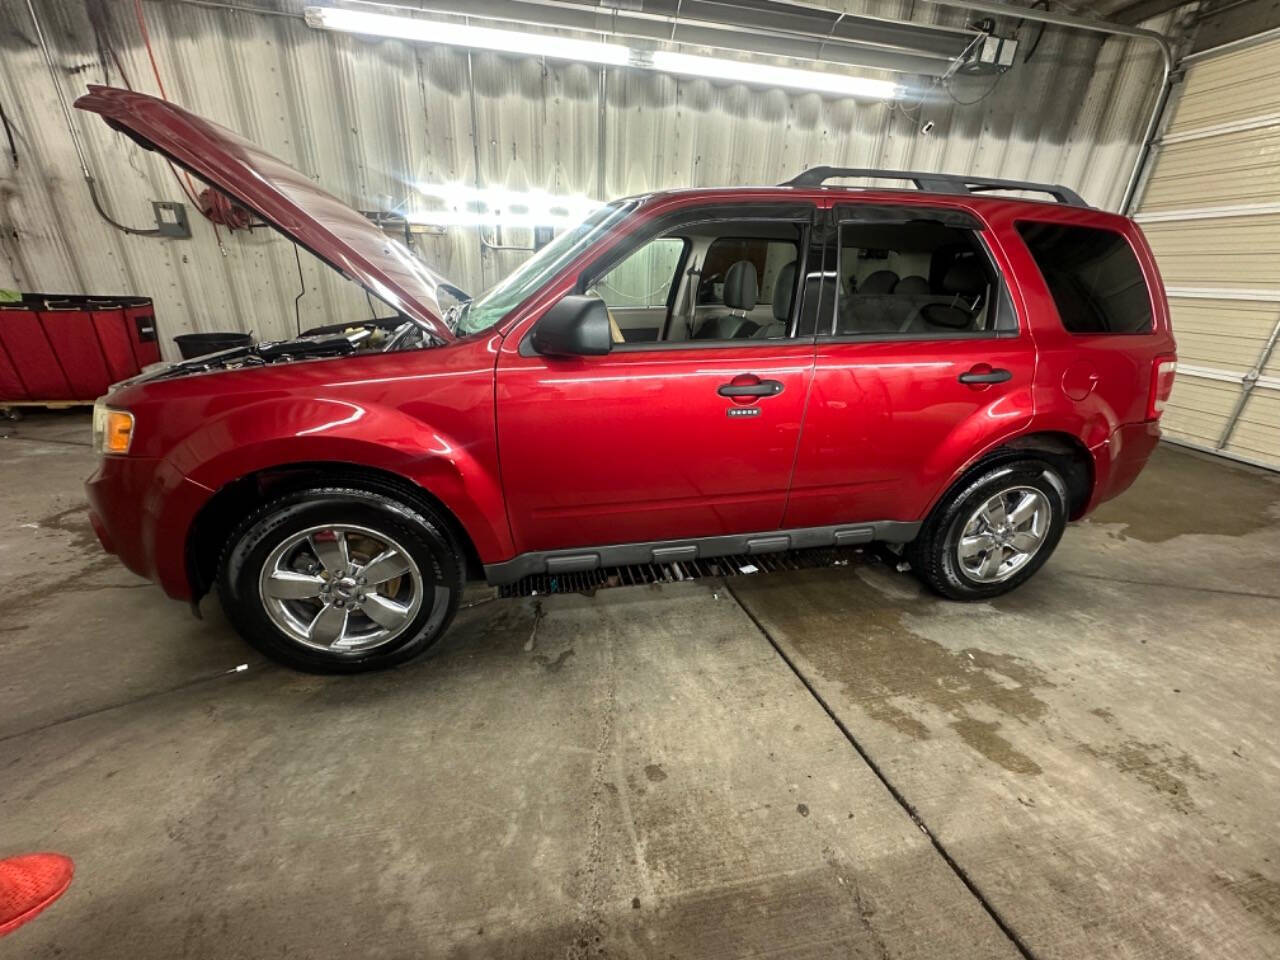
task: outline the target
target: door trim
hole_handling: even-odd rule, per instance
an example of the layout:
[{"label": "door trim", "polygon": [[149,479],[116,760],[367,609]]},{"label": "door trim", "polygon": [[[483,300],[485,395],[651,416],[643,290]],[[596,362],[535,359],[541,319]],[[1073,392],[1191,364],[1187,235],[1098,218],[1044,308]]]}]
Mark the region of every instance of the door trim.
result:
[{"label": "door trim", "polygon": [[529,575],[564,573],[641,563],[667,563],[722,556],[769,553],[797,549],[830,546],[848,546],[872,542],[905,543],[915,539],[921,523],[896,521],[877,521],[866,523],[833,525],[710,537],[641,542],[523,553],[507,561],[484,565],[486,582],[495,586],[513,583]]}]

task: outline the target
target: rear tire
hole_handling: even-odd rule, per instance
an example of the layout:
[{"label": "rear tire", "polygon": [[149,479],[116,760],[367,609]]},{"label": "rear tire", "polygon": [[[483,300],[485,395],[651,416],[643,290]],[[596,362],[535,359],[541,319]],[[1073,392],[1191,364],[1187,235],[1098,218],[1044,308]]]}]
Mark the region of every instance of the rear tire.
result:
[{"label": "rear tire", "polygon": [[407,503],[387,494],[351,487],[314,487],[284,494],[259,508],[231,535],[219,566],[218,592],[228,619],[251,645],[272,659],[299,670],[317,673],[355,673],[392,667],[421,654],[439,639],[455,615],[462,589],[465,564],[444,523],[423,505]]},{"label": "rear tire", "polygon": [[1067,488],[1056,468],[1041,460],[1027,459],[1001,463],[975,472],[937,504],[914,541],[906,546],[905,555],[914,573],[933,591],[952,600],[971,601],[987,599],[1009,592],[1029,579],[1049,558],[1062,536],[1068,512]]}]

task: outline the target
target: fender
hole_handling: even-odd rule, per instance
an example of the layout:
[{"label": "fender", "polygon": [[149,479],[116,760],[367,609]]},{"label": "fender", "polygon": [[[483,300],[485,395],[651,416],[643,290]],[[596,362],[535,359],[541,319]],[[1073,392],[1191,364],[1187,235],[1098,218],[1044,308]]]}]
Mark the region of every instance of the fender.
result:
[{"label": "fender", "polygon": [[1032,391],[1028,388],[1011,392],[959,422],[943,441],[934,448],[921,470],[922,482],[928,485],[923,508],[912,520],[923,521],[933,509],[938,500],[966,470],[979,460],[1017,437],[1035,432]]},{"label": "fender", "polygon": [[509,557],[512,549],[497,469],[496,448],[490,431],[488,442],[473,442],[470,447],[444,431],[397,408],[358,401],[327,398],[304,398],[294,395],[239,405],[206,421],[165,455],[166,462],[190,481],[213,492],[253,472],[305,462],[326,462],[370,467],[397,474],[433,495],[457,518],[485,562]]}]

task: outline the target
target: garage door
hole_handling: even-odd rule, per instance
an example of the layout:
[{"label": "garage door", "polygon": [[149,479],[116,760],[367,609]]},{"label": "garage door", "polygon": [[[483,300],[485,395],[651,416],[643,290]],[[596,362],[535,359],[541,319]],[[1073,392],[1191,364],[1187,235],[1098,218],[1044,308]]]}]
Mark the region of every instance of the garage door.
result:
[{"label": "garage door", "polygon": [[1189,61],[1181,93],[1161,144],[1136,216],[1155,251],[1167,289],[1179,350],[1178,380],[1162,423],[1169,437],[1280,468],[1280,290],[1280,38],[1212,51]]}]

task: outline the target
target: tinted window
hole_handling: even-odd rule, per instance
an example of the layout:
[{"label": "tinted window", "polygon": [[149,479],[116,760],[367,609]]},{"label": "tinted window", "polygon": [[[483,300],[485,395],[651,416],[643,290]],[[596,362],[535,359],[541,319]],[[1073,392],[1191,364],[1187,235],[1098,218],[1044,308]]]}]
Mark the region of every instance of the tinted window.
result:
[{"label": "tinted window", "polygon": [[971,230],[950,226],[935,220],[923,219],[899,222],[870,222],[847,220],[840,224],[838,274],[839,291],[835,329],[837,336],[905,336],[923,338],[968,335],[993,335],[1000,329],[1017,327],[1012,312],[998,310],[999,281],[984,249]]},{"label": "tinted window", "polygon": [[723,286],[729,270],[740,261],[750,262],[756,269],[757,281],[757,304],[772,303],[775,283],[783,267],[796,261],[798,254],[798,243],[794,241],[744,237],[714,239],[707,251],[701,269],[701,282],[698,289],[697,302],[698,306],[723,304]]},{"label": "tinted window", "polygon": [[1152,328],[1150,296],[1137,259],[1126,239],[1113,231],[1085,227],[1036,222],[1021,222],[1017,227],[1033,256],[1053,297],[1062,323],[1072,333],[1110,333],[1129,334],[1149,332]]}]

